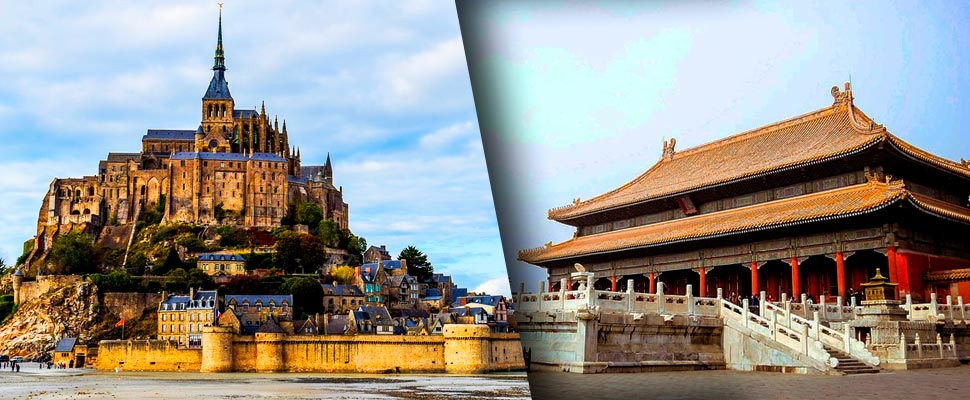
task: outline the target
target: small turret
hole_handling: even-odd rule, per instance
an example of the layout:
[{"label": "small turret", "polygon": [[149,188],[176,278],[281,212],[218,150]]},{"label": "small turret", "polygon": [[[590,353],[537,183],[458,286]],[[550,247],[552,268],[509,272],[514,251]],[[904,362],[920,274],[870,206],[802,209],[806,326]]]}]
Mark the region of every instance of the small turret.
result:
[{"label": "small turret", "polygon": [[21,288],[23,280],[23,274],[20,267],[18,267],[12,276],[12,283],[14,294],[14,304],[18,306],[21,302]]}]

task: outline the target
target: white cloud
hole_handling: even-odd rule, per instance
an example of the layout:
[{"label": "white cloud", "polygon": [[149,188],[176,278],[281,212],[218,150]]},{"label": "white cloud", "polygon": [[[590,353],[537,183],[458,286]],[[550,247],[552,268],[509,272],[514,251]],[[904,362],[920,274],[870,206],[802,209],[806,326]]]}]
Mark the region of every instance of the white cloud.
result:
[{"label": "white cloud", "polygon": [[383,99],[383,103],[390,107],[397,106],[413,106],[426,102],[435,102],[452,101],[456,99],[439,98],[431,97],[432,94],[450,95],[455,88],[449,86],[463,79],[467,88],[467,77],[466,66],[461,38],[457,37],[437,43],[432,47],[423,51],[405,56],[392,56],[381,69],[381,77],[389,91]]},{"label": "white cloud", "polygon": [[496,295],[504,295],[507,297],[511,297],[511,291],[509,286],[509,282],[507,278],[495,278],[486,281],[475,287],[472,291],[480,293],[484,293]]},{"label": "white cloud", "polygon": [[[427,149],[439,148],[451,143],[460,138],[463,138],[472,133],[478,133],[473,130],[476,126],[471,120],[465,122],[456,124],[443,128],[422,136],[419,141],[420,145]],[[476,138],[475,142],[480,143],[480,138]]]}]

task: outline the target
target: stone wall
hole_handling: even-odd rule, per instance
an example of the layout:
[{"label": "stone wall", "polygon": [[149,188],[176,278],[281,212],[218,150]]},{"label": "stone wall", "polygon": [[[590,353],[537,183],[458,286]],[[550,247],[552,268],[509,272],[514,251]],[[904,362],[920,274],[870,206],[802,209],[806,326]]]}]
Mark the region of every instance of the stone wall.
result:
[{"label": "stone wall", "polygon": [[82,281],[82,277],[78,275],[43,275],[38,277],[33,281],[24,281],[20,289],[20,298],[23,300],[35,298],[48,292],[53,288],[68,286],[72,286]]},{"label": "stone wall", "polygon": [[152,309],[156,309],[161,301],[161,294],[155,293],[112,293],[105,293],[103,303],[109,316],[113,316],[117,319],[123,318],[127,321],[139,320],[145,312]]},{"label": "stone wall", "polygon": [[166,341],[146,340],[114,340],[110,341],[101,341],[98,346],[98,354],[93,368],[105,371],[112,371],[116,368],[126,371],[199,371],[202,363],[202,351],[197,349],[180,349],[174,343]]},{"label": "stone wall", "polygon": [[446,334],[429,336],[337,335],[313,336],[264,334],[257,337],[229,334],[225,327],[204,327],[203,349],[180,349],[166,341],[102,341],[99,345],[99,353],[95,369],[111,371],[116,367],[130,371],[169,371],[186,370],[208,372],[302,372],[347,373],[479,373],[491,371],[521,370],[525,368],[518,334],[490,334],[485,325],[446,325]]}]

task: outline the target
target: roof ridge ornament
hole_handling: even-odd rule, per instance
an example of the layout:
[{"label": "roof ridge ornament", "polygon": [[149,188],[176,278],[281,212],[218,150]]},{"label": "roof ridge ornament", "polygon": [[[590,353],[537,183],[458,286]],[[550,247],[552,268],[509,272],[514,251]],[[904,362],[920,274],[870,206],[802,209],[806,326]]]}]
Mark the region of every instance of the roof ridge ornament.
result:
[{"label": "roof ridge ornament", "polygon": [[668,140],[663,140],[663,149],[662,158],[668,160],[672,160],[675,154],[675,150],[676,140],[675,138],[671,138],[668,142]]},{"label": "roof ridge ornament", "polygon": [[837,106],[843,104],[847,104],[852,105],[851,83],[847,82],[844,84],[845,90],[841,91],[837,85],[832,86],[831,90],[831,94],[834,100],[833,106]]},{"label": "roof ridge ornament", "polygon": [[961,158],[960,161],[961,165],[966,168],[970,169],[970,161],[967,160],[963,158]]}]

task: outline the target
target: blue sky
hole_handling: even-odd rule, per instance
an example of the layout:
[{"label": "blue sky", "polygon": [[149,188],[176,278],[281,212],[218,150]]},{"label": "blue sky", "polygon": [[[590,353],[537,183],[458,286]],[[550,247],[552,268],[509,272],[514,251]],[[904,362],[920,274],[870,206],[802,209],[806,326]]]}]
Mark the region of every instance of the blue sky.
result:
[{"label": "blue sky", "polygon": [[[505,266],[454,4],[428,1],[372,2],[289,2],[225,1],[223,25],[228,81],[238,108],[255,107],[265,100],[268,113],[286,120],[291,144],[300,146],[304,165],[323,164],[329,151],[333,159],[335,184],[343,186],[345,199],[350,205],[350,228],[374,245],[386,244],[394,255],[409,244],[427,252],[437,271],[453,274],[461,286],[508,294]],[[33,237],[42,198],[53,178],[92,175],[108,152],[137,152],[146,129],[193,129],[199,125],[201,98],[210,80],[218,11],[216,2],[181,1],[141,4],[123,1],[3,3],[0,7],[0,134],[0,255],[11,264],[21,252],[23,242]]]},{"label": "blue sky", "polygon": [[496,1],[481,3],[459,1],[459,12],[500,224],[513,287],[523,280],[532,291],[545,271],[515,261],[517,250],[570,239],[573,228],[546,220],[546,210],[606,192],[636,177],[660,159],[663,140],[675,137],[680,150],[831,105],[830,88],[851,79],[856,105],[894,134],[919,147],[951,160],[970,159],[970,34],[970,9],[957,2],[827,2],[816,4],[741,2],[527,2]]}]

